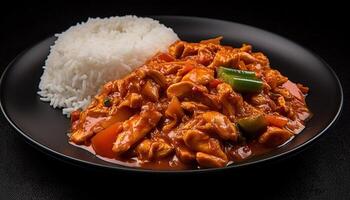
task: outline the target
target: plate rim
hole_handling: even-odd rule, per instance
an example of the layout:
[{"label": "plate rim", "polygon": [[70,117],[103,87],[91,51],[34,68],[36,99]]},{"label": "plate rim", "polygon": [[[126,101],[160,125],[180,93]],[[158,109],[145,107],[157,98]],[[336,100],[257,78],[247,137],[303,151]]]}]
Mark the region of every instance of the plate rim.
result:
[{"label": "plate rim", "polygon": [[20,52],[4,69],[0,78],[0,108],[2,113],[7,121],[11,126],[25,141],[36,149],[60,161],[77,166],[86,168],[93,167],[98,169],[121,170],[126,172],[149,173],[179,173],[184,174],[191,173],[212,172],[216,172],[242,168],[250,166],[254,166],[272,161],[296,154],[307,147],[311,146],[311,144],[327,132],[332,127],[333,127],[340,117],[343,109],[344,99],[344,95],[341,81],[331,66],[321,57],[309,49],[290,39],[275,33],[253,26],[232,21],[204,17],[173,15],[158,15],[156,16],[149,16],[156,19],[156,20],[176,18],[180,18],[184,20],[188,19],[205,20],[229,23],[247,27],[248,28],[252,28],[281,38],[297,45],[302,48],[322,62],[323,64],[335,80],[339,90],[340,96],[340,100],[337,111],[330,123],[321,131],[311,138],[296,147],[276,155],[271,156],[253,161],[244,162],[231,165],[221,168],[192,169],[186,170],[158,170],[148,169],[129,167],[117,164],[110,166],[83,160],[58,152],[33,139],[18,127],[15,122],[11,120],[10,116],[6,113],[2,100],[3,92],[2,88],[4,84],[4,80],[8,71],[19,58],[35,46],[51,38],[56,36],[52,35],[41,40]]}]

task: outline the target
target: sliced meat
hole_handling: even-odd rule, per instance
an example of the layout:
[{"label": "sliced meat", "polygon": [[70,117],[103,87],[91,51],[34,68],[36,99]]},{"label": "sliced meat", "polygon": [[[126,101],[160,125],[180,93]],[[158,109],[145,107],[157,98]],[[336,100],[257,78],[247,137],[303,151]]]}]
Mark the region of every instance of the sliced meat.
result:
[{"label": "sliced meat", "polygon": [[138,144],[135,148],[135,150],[137,154],[139,159],[143,160],[147,160],[149,157],[149,153],[152,143],[153,142],[149,139],[144,139],[143,141]]},{"label": "sliced meat", "polygon": [[165,112],[165,115],[173,119],[181,119],[184,115],[183,108],[182,110],[181,104],[177,97],[175,96],[173,96]]},{"label": "sliced meat", "polygon": [[264,68],[269,68],[269,60],[263,53],[259,52],[254,52],[250,54],[255,57],[260,65],[266,67]]},{"label": "sliced meat", "polygon": [[227,66],[234,67],[238,68],[240,60],[241,61],[243,61],[245,65],[246,64],[256,63],[259,61],[257,59],[248,53],[246,52],[237,51],[237,49],[225,48],[222,49],[216,53],[216,55],[213,61],[208,67],[212,69],[215,69],[220,66]]},{"label": "sliced meat", "polygon": [[135,112],[131,109],[127,107],[122,107],[124,108],[117,109],[112,113],[114,114],[110,116],[105,118],[97,123],[94,127],[93,130],[96,134],[97,133],[117,122],[122,122],[130,118],[134,113]]},{"label": "sliced meat", "polygon": [[206,112],[198,117],[204,119],[206,123],[203,125],[198,127],[198,129],[200,129],[204,131],[211,131],[215,132],[218,136],[225,140],[237,141],[238,136],[238,132],[236,126],[224,115],[218,112],[212,111],[208,111],[210,112]]},{"label": "sliced meat", "polygon": [[215,38],[214,38],[200,41],[201,44],[213,44],[220,45],[220,43],[223,38],[224,37],[220,36]]},{"label": "sliced meat", "polygon": [[182,108],[180,103],[177,97],[175,95],[170,102],[165,112],[165,116],[170,119],[168,120],[161,130],[167,133],[168,132],[172,129],[180,122],[181,122],[182,117],[185,115]]},{"label": "sliced meat", "polygon": [[164,158],[171,155],[174,151],[174,148],[169,144],[163,140],[157,140],[152,143],[152,144],[149,151],[149,155],[148,155],[150,160],[154,160]]},{"label": "sliced meat", "polygon": [[123,123],[123,130],[118,136],[112,150],[116,153],[117,156],[122,154],[130,149],[130,148],[144,137],[156,126],[162,115],[157,111],[156,111],[154,107],[149,105],[144,105],[141,112],[139,115],[135,115],[128,120]]},{"label": "sliced meat", "polygon": [[146,69],[148,68],[144,69],[143,68],[143,72],[144,72],[146,76],[150,77],[162,88],[166,88],[168,84],[165,76],[160,72],[156,70],[152,69]]},{"label": "sliced meat", "polygon": [[96,132],[94,132],[94,127],[100,123],[102,121],[106,119],[106,117],[99,117],[97,118],[86,116],[87,112],[86,112],[84,113],[83,113],[79,121],[79,124],[76,124],[73,131],[70,136],[70,141],[74,142],[76,144],[83,144],[87,142]]},{"label": "sliced meat", "polygon": [[191,163],[195,161],[196,159],[196,154],[187,147],[183,145],[177,145],[175,149],[176,155],[179,158],[181,162],[186,163]]},{"label": "sliced meat", "polygon": [[222,102],[223,112],[224,114],[233,119],[236,113],[235,102],[233,101],[232,100],[230,95],[234,92],[232,88],[229,84],[225,83],[221,83],[217,85],[217,89],[220,101]]},{"label": "sliced meat", "polygon": [[196,159],[198,163],[201,167],[208,168],[216,168],[225,167],[227,165],[228,161],[228,160],[223,159],[219,157],[218,157],[208,154],[201,152],[197,152],[196,155]]},{"label": "sliced meat", "polygon": [[236,66],[239,60],[239,58],[235,50],[223,48],[217,52],[214,59],[210,65],[208,67],[212,69],[215,69],[220,66],[232,66],[230,67]]},{"label": "sliced meat", "polygon": [[284,143],[288,140],[293,136],[293,133],[290,132],[286,130],[272,126],[268,126],[267,130],[259,137],[259,143],[263,144],[270,147],[276,147]]},{"label": "sliced meat", "polygon": [[242,52],[244,52],[251,53],[252,51],[252,46],[247,44],[243,44],[241,48],[238,49]]},{"label": "sliced meat", "polygon": [[70,137],[70,141],[74,142],[76,144],[84,144],[86,140],[92,137],[93,136],[93,132],[91,131],[88,132],[84,131],[80,130],[82,129],[77,129],[77,130],[71,133]]},{"label": "sliced meat", "polygon": [[169,156],[173,153],[174,149],[172,146],[163,140],[161,139],[152,140],[148,139],[145,139],[138,145],[137,146],[135,149],[137,153],[139,158],[142,160],[154,160],[163,158]]},{"label": "sliced meat", "polygon": [[154,102],[158,101],[159,97],[159,86],[157,84],[150,80],[147,80],[147,81],[143,87],[142,90],[142,96],[143,96]]},{"label": "sliced meat", "polygon": [[204,86],[198,85],[190,81],[181,81],[181,82],[173,84],[172,85],[168,87],[167,92],[168,97],[171,98],[174,96],[179,97],[179,98],[191,96],[195,90],[199,92],[207,92],[207,90]]},{"label": "sliced meat", "polygon": [[[96,108],[94,108],[85,112],[82,112],[79,121],[75,121],[75,125],[72,133],[69,140],[77,144],[82,144],[84,143],[93,136],[97,133],[103,130],[113,124],[117,122],[121,122],[128,119],[129,117],[133,115],[134,111],[133,113],[129,108],[125,107],[122,108],[114,110],[116,111],[112,114],[114,115],[107,116],[99,114],[98,116],[96,113],[92,114],[94,115],[90,114],[96,110]],[[89,116],[89,114],[92,115],[92,116]]]},{"label": "sliced meat", "polygon": [[145,75],[144,74],[141,70],[137,70],[132,73],[124,78],[119,80],[116,80],[114,84],[115,84],[117,89],[122,97],[124,97],[128,94],[126,93],[140,93],[141,90],[140,81],[141,83],[141,79],[143,79]]},{"label": "sliced meat", "polygon": [[169,54],[175,57],[176,58],[182,57],[181,56],[184,50],[184,46],[185,42],[182,41],[178,41],[176,42],[169,47]]},{"label": "sliced meat", "polygon": [[283,76],[279,71],[271,69],[264,71],[264,76],[265,80],[272,89],[276,88],[276,87],[281,85],[287,81],[288,81],[288,78]]},{"label": "sliced meat", "polygon": [[209,136],[202,132],[197,130],[186,130],[188,131],[184,131],[183,136],[184,143],[185,143],[187,147],[194,151],[198,152],[202,152],[219,157],[223,159],[227,160],[227,156],[226,155],[221,148],[220,143],[217,139],[211,138]]},{"label": "sliced meat", "polygon": [[277,106],[273,100],[267,95],[263,93],[259,93],[261,94],[256,94],[250,97],[249,102],[251,104],[260,110],[266,113],[268,113],[276,110]]},{"label": "sliced meat", "polygon": [[200,50],[199,48],[198,54],[196,60],[199,63],[205,66],[208,66],[213,60],[215,56],[215,53],[210,50],[211,49],[205,48],[201,48]]},{"label": "sliced meat", "polygon": [[209,107],[201,103],[196,102],[192,101],[183,101],[185,102],[181,102],[181,107],[185,110],[192,112],[192,113],[196,111],[204,111],[209,110]]},{"label": "sliced meat", "polygon": [[172,85],[168,88],[167,93],[168,97],[171,98],[175,96],[181,99],[184,99],[196,101],[208,106],[213,109],[219,109],[221,106],[219,100],[216,95],[209,94],[207,88],[201,85],[198,85],[190,81],[182,81],[180,82]]},{"label": "sliced meat", "polygon": [[211,81],[214,79],[214,71],[209,69],[205,67],[197,67],[193,69],[182,78],[182,81],[190,81],[197,84],[202,85],[206,85]]},{"label": "sliced meat", "polygon": [[118,106],[119,109],[124,107],[135,108],[140,108],[142,105],[142,96],[140,94],[134,93],[130,93]]},{"label": "sliced meat", "polygon": [[192,43],[185,43],[184,45],[184,49],[182,54],[181,57],[188,57],[186,58],[192,57],[197,55],[199,50],[201,46],[200,44]]}]

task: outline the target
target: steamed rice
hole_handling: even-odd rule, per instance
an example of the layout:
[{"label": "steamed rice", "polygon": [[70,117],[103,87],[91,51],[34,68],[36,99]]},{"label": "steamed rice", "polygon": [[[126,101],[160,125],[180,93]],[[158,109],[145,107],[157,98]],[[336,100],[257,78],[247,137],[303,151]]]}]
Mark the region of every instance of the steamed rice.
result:
[{"label": "steamed rice", "polygon": [[67,31],[56,35],[58,38],[53,46],[51,46],[50,53],[45,63],[44,70],[39,87],[39,93],[41,101],[47,101],[55,108],[63,108],[63,113],[68,115],[76,109],[83,108],[88,105],[92,96],[96,94],[101,86],[108,81],[121,78],[143,63],[157,52],[164,52],[170,44],[179,39],[171,28],[166,27],[155,20],[148,18],[139,18],[135,16],[125,16],[119,17],[89,19],[87,22],[70,27]]}]

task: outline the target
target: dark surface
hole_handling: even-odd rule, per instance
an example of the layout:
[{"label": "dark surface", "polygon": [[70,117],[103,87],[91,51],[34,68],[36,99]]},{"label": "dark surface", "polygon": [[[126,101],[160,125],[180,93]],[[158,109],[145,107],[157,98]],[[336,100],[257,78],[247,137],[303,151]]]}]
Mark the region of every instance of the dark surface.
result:
[{"label": "dark surface", "polygon": [[[258,6],[223,6],[219,4],[206,8],[197,9],[193,12],[187,7],[167,7],[162,3],[155,3],[151,6],[134,4],[126,5],[110,5],[87,3],[82,7],[61,2],[54,6],[46,5],[13,7],[1,6],[1,33],[0,61],[1,71],[19,52],[56,32],[60,32],[79,21],[85,20],[89,17],[130,14],[144,15],[165,14],[194,15],[232,20],[262,28],[289,38],[310,49],[319,55],[332,66],[341,80],[344,90],[345,101],[342,115],[337,124],[310,148],[294,157],[274,164],[222,174],[199,174],[191,176],[150,176],[131,174],[110,174],[86,170],[51,159],[24,142],[10,126],[1,114],[0,123],[0,199],[67,199],[83,197],[89,197],[100,194],[113,194],[118,199],[118,193],[124,192],[124,188],[135,189],[132,195],[143,194],[150,196],[160,189],[185,198],[185,192],[190,191],[194,194],[202,192],[215,195],[227,194],[234,198],[237,194],[254,195],[272,199],[350,199],[350,193],[350,137],[348,131],[350,127],[348,114],[349,108],[347,102],[349,91],[347,52],[346,34],[344,28],[346,14],[341,5],[337,7],[309,8],[286,5],[268,10]],[[174,190],[180,191],[182,195],[174,194]],[[201,189],[192,189],[196,186],[201,186]],[[174,184],[175,180],[182,183]],[[106,183],[112,179],[112,184]],[[223,180],[229,182],[223,185]]]},{"label": "dark surface", "polygon": [[[308,121],[305,129],[286,145],[263,155],[253,157],[243,162],[228,166],[227,168],[239,168],[264,161],[285,157],[308,146],[312,141],[321,136],[337,117],[341,109],[343,95],[337,77],[323,61],[312,53],[300,46],[277,35],[253,27],[226,21],[192,17],[158,16],[157,19],[168,27],[172,27],[182,40],[189,41],[198,41],[220,35],[224,37],[222,43],[230,45],[239,46],[243,43],[253,44],[254,50],[263,52],[269,57],[271,64],[283,74],[289,77],[292,81],[309,86],[310,92],[306,100],[314,116]],[[35,45],[19,56],[16,60],[11,63],[1,81],[0,103],[7,117],[18,131],[32,144],[56,157],[84,165],[90,165],[114,169],[123,169],[140,171],[141,169],[132,169],[103,161],[87,151],[69,144],[66,133],[69,129],[70,120],[61,114],[61,110],[50,107],[48,103],[40,101],[37,91],[40,78],[43,72],[42,68],[49,53],[49,49],[57,37],[51,37]],[[205,171],[218,171],[222,169],[205,169],[201,170],[194,170],[194,172]]]}]

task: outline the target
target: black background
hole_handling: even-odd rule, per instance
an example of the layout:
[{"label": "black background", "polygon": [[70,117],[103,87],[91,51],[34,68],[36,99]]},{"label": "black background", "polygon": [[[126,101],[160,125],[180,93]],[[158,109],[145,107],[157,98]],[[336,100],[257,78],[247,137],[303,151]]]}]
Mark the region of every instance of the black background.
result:
[{"label": "black background", "polygon": [[[230,4],[217,1],[209,3],[195,3],[175,1],[147,2],[115,2],[97,3],[86,1],[82,3],[75,3],[60,1],[54,3],[1,5],[0,31],[0,73],[4,70],[7,64],[20,52],[39,41],[55,33],[61,32],[71,26],[90,17],[103,17],[117,15],[133,14],[142,16],[153,15],[184,15],[208,17],[229,20],[255,26],[284,36],[312,50],[332,66],[342,82],[345,100],[342,114],[336,125],[308,149],[291,158],[275,163],[237,171],[227,171],[221,174],[216,173],[188,175],[148,175],[124,173],[109,173],[88,170],[66,164],[48,157],[27,144],[10,126],[0,113],[0,199],[74,199],[83,197],[102,196],[111,194],[114,199],[121,198],[123,194],[132,197],[140,194],[145,197],[173,197],[188,198],[188,193],[195,195],[212,195],[216,198],[227,195],[234,200],[239,195],[245,197],[256,196],[260,199],[350,199],[350,136],[348,132],[350,128],[347,99],[349,95],[348,64],[348,37],[346,29],[349,24],[345,18],[347,14],[346,6],[332,2],[327,5],[316,4],[307,6],[302,3],[291,4],[284,2],[279,5],[255,4],[251,2],[243,4],[234,1]],[[166,196],[158,191],[167,192]],[[126,189],[132,190],[126,193]]]}]

